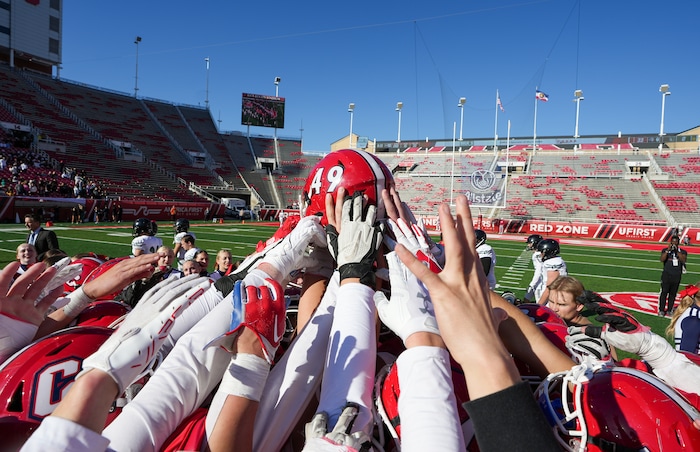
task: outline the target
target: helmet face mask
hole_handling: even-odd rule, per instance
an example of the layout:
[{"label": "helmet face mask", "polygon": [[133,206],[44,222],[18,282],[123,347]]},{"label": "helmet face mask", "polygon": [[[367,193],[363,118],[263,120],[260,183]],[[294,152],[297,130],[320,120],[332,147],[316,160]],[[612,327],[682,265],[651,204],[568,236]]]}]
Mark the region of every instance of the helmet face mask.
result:
[{"label": "helmet face mask", "polygon": [[541,252],[541,258],[543,262],[554,257],[558,256],[560,252],[560,248],[559,244],[556,240],[552,239],[544,239],[539,242],[537,246],[537,251]]},{"label": "helmet face mask", "polygon": [[377,219],[385,217],[384,205],[381,196],[381,190],[391,188],[394,184],[393,176],[385,164],[377,157],[367,152],[358,150],[344,149],[327,154],[310,172],[303,189],[303,196],[306,216],[322,214],[322,224],[327,224],[325,205],[325,197],[328,192],[332,195],[334,201],[338,189],[342,187],[346,190],[346,194],[350,196],[356,192],[361,192],[366,195],[370,204],[377,206]]},{"label": "helmet face mask", "polygon": [[652,374],[636,369],[624,367],[611,367],[603,363],[575,366],[570,370],[549,375],[534,395],[564,450],[598,452],[612,450],[700,450],[700,432],[691,425],[700,415],[699,411],[674,389]]}]

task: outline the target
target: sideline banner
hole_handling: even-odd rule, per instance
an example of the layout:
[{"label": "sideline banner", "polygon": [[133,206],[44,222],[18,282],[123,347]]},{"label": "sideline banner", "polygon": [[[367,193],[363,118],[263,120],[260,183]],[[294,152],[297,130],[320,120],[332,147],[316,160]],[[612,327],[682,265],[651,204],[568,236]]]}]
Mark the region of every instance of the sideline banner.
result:
[{"label": "sideline banner", "polygon": [[[474,227],[493,233],[521,234],[526,236],[532,234],[540,234],[546,237],[593,238],[625,241],[668,242],[676,229],[666,226],[657,226],[585,223],[565,222],[553,222],[533,220],[517,220],[485,219],[480,216],[473,218]],[[440,233],[438,216],[426,216],[421,218],[429,232]],[[691,243],[700,242],[700,229],[694,228],[688,228],[681,236],[681,238],[688,234]]]},{"label": "sideline banner", "polygon": [[73,208],[80,204],[83,208],[83,221],[88,222],[94,221],[95,213],[102,211],[109,213],[110,220],[115,208],[121,206],[122,214],[121,218],[123,222],[130,222],[142,216],[156,221],[171,220],[170,209],[174,204],[177,218],[185,218],[191,220],[205,220],[224,216],[225,208],[224,204],[201,202],[178,202],[119,200],[101,200],[77,198],[9,197],[0,197],[0,221],[8,223],[22,223],[25,213],[39,213],[45,221],[49,220],[57,222],[70,222]]}]

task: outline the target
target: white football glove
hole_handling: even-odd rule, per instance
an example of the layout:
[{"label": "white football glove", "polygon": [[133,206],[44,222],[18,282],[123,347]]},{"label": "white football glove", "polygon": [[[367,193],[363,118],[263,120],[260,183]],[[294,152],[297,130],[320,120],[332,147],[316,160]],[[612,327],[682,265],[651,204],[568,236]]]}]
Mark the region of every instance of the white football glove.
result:
[{"label": "white football glove", "polygon": [[129,386],[157,355],[177,317],[192,303],[208,289],[211,284],[210,279],[191,275],[184,278],[172,278],[164,280],[146,292],[134,309],[128,314],[116,330],[98,350],[83,361],[83,369],[76,379],[91,369],[98,369],[110,375],[118,385],[120,394]]},{"label": "white football glove", "polygon": [[399,259],[395,252],[386,254],[386,259],[389,266],[391,293],[391,300],[387,299],[383,292],[379,291],[375,292],[374,300],[379,316],[383,323],[393,331],[405,342],[408,337],[417,332],[428,332],[440,335],[433,307],[427,288],[418,279]]},{"label": "white football glove", "polygon": [[[428,242],[429,238],[421,222],[409,225],[402,219],[398,219],[396,222],[388,218],[387,223],[397,241],[394,241],[385,234],[384,242],[392,251],[397,242],[405,247],[415,256],[421,261],[425,263],[434,273],[438,273],[442,270],[441,266],[433,255],[430,244]],[[438,246],[438,252],[442,253]]]},{"label": "white football glove", "polygon": [[351,433],[352,427],[359,411],[359,406],[354,403],[348,403],[343,410],[335,426],[332,431],[328,432],[328,415],[324,412],[316,413],[311,421],[305,425],[305,429],[306,443],[302,451],[311,452],[317,452],[330,450],[339,451],[353,451],[368,450],[371,444],[371,440],[366,433],[362,431]]},{"label": "white football glove", "polygon": [[308,247],[300,264],[305,268],[305,273],[322,276],[326,278],[330,278],[335,270],[335,262],[333,257],[327,247],[313,245]]},{"label": "white football glove", "polygon": [[268,251],[262,261],[271,265],[284,275],[288,275],[293,271],[301,268],[305,265],[302,263],[306,249],[310,244],[321,246],[326,246],[326,235],[323,228],[320,223],[321,218],[317,216],[313,215],[302,218],[290,234],[285,237],[281,242]]},{"label": "white football glove", "polygon": [[38,305],[41,300],[53,290],[58,287],[80,275],[82,271],[82,264],[71,264],[71,257],[65,257],[51,266],[57,269],[56,273],[44,288],[36,300],[34,305]]},{"label": "white football glove", "polygon": [[353,196],[346,199],[343,204],[340,232],[332,225],[325,226],[328,238],[328,248],[335,259],[339,270],[341,280],[348,278],[359,278],[361,283],[373,287],[375,279],[373,267],[377,251],[382,242],[382,234],[380,226],[376,221],[376,206],[370,205],[363,209],[363,197],[361,192],[356,192]]}]

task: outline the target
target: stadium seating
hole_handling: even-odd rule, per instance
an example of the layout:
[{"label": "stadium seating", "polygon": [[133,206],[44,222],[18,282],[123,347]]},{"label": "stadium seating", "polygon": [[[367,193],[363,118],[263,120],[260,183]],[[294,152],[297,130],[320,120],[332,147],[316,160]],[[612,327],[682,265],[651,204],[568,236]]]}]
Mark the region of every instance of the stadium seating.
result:
[{"label": "stadium seating", "polygon": [[[248,197],[253,189],[265,205],[290,206],[297,203],[309,172],[322,156],[303,153],[300,140],[245,135],[239,132],[220,133],[208,109],[152,99],[137,99],[127,94],[57,79],[27,71],[18,71],[0,64],[0,99],[0,121],[30,126],[49,157],[47,165],[29,168],[22,177],[53,190],[59,195],[67,190],[48,183],[56,178],[55,167],[66,165],[81,171],[109,195],[148,199],[177,200],[203,200],[188,190],[191,183],[214,196]],[[424,146],[400,147],[397,142],[380,148],[378,155],[390,168],[404,200],[419,214],[433,214],[436,204],[450,201],[470,183],[472,175],[501,171],[508,160],[509,172],[506,209],[490,209],[488,216],[600,222],[671,223],[700,224],[700,156],[696,153],[652,149],[642,152],[631,143],[584,143],[565,147],[559,144],[539,143],[533,154],[531,144],[518,144],[494,152],[492,146],[479,144],[455,149],[448,145],[426,141]],[[140,152],[144,161],[140,163],[125,159],[126,143]],[[12,139],[0,137],[0,155],[13,156]],[[7,183],[13,176],[4,170],[0,175]]]}]

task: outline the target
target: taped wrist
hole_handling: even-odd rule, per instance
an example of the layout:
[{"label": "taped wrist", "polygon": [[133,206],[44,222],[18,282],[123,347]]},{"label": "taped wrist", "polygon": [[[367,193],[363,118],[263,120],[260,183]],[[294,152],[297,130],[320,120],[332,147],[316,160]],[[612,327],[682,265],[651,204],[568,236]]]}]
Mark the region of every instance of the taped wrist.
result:
[{"label": "taped wrist", "polygon": [[89,296],[85,294],[81,286],[67,297],[71,300],[63,307],[64,314],[68,317],[76,317],[89,303],[93,301]]},{"label": "taped wrist", "polygon": [[218,390],[226,394],[240,397],[259,402],[271,367],[265,359],[252,354],[238,353],[232,357],[228,368],[224,375]]},{"label": "taped wrist", "polygon": [[339,267],[340,282],[348,278],[359,278],[361,284],[374,288],[376,279],[372,264],[356,263],[349,263]]}]

